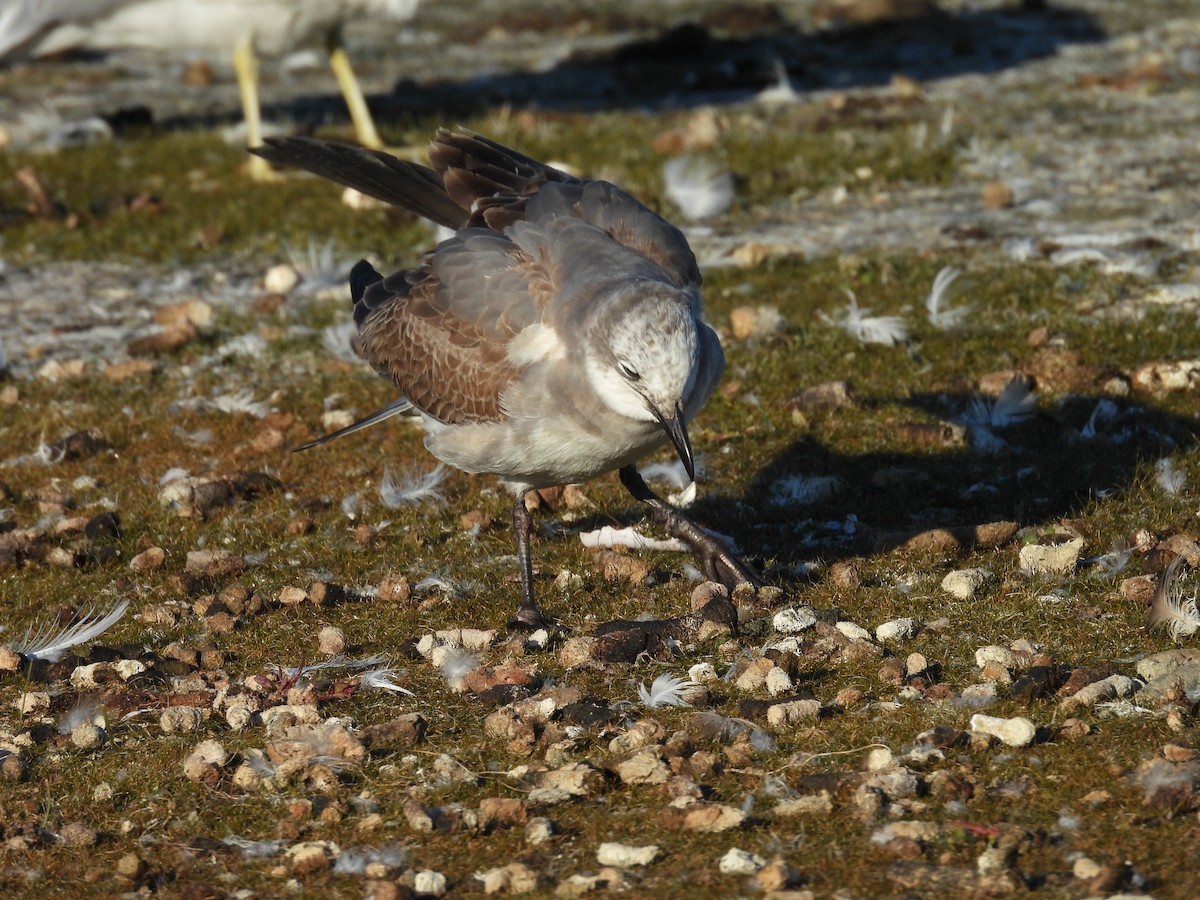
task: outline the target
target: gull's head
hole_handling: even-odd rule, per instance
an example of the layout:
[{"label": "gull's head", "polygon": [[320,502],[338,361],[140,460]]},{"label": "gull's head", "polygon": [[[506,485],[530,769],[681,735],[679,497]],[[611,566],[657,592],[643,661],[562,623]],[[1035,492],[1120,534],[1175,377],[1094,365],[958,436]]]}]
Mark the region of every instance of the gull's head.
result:
[{"label": "gull's head", "polygon": [[694,464],[683,411],[696,379],[699,358],[697,322],[687,296],[663,284],[648,289],[642,284],[639,295],[615,298],[604,315],[598,318],[587,342],[586,365],[589,381],[606,404],[617,413],[637,421],[659,423],[679,454],[690,476],[694,478]]}]

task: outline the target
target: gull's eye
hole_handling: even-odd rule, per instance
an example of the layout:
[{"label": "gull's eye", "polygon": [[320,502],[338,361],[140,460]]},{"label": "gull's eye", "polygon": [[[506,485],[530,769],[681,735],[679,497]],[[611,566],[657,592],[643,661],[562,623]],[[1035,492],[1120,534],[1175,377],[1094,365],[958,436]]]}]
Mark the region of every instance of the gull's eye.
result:
[{"label": "gull's eye", "polygon": [[631,381],[639,381],[641,377],[640,374],[624,361],[619,362],[619,366],[624,376]]}]

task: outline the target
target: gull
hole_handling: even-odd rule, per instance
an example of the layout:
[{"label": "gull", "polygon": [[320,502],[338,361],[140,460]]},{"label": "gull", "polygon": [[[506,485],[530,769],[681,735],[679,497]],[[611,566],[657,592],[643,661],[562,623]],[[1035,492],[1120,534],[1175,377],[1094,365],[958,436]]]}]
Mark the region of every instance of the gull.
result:
[{"label": "gull", "polygon": [[[324,43],[332,69],[345,98],[360,143],[380,149],[383,145],[341,40],[343,23],[351,17],[384,15],[404,21],[414,16],[419,0],[1,0],[0,5],[0,60],[22,56],[39,57],[71,49],[108,50],[133,47],[172,50],[232,51],[246,126],[248,148],[262,145],[262,122],[258,91],[258,53],[277,57],[297,48]],[[251,160],[251,175],[261,181],[273,175],[265,162],[257,157]]]},{"label": "gull", "polygon": [[636,470],[636,460],[670,442],[693,480],[695,463],[686,425],[712,393],[725,367],[719,339],[702,318],[700,268],[682,233],[624,191],[605,181],[579,179],[477,134],[439,129],[430,147],[431,168],[366,148],[302,137],[271,139],[253,152],[274,163],[302,168],[455,230],[416,266],[385,277],[361,260],[350,273],[356,351],[401,392],[394,402],[358,422],[297,448],[306,449],[400,413],[419,415],[426,430],[425,446],[439,461],[469,473],[494,473],[511,489],[522,599],[512,625],[533,628],[548,626],[534,599],[528,491],[584,481],[616,469],[624,486],[698,556],[708,578],[732,586],[758,580],[725,544],[654,493]]}]

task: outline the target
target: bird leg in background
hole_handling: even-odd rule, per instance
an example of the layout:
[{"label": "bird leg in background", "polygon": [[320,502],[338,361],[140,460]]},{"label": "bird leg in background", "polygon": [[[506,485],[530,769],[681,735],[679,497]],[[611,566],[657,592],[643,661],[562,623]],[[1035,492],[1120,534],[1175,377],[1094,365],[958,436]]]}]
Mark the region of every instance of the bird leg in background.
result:
[{"label": "bird leg in background", "polygon": [[522,598],[517,613],[509,623],[510,627],[534,630],[552,627],[540,611],[534,598],[532,560],[530,542],[530,533],[533,519],[525,503],[525,491],[520,491],[516,496],[513,509],[513,521],[517,544],[517,552]]},{"label": "bird leg in background", "polygon": [[326,45],[330,65],[342,91],[359,143],[368,148],[380,149],[384,146],[366,102],[359,83],[354,74],[342,40],[341,27],[331,29],[327,36]]},{"label": "bird leg in background", "polygon": [[[233,60],[240,93],[246,130],[246,144],[249,149],[262,146],[263,142],[261,110],[258,91],[258,63],[251,36],[240,40],[235,49]],[[252,156],[249,162],[249,176],[256,181],[270,181],[279,178],[266,160],[258,156]]]},{"label": "bird leg in background", "polygon": [[720,539],[707,532],[679,510],[661,498],[650,489],[634,465],[630,464],[621,468],[619,474],[622,483],[635,499],[647,504],[669,534],[689,545],[700,563],[707,578],[712,581],[722,583],[732,591],[739,583],[749,583],[757,587],[763,583],[742,561],[738,559]]}]

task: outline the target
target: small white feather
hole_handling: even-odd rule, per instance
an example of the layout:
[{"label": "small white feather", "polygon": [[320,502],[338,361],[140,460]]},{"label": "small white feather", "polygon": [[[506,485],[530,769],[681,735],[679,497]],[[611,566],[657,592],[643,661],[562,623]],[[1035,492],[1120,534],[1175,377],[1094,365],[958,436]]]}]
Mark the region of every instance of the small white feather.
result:
[{"label": "small white feather", "polygon": [[1160,488],[1167,496],[1174,497],[1181,493],[1186,487],[1186,476],[1176,468],[1173,460],[1167,456],[1158,460],[1155,465],[1156,472],[1155,477],[1156,482]]},{"label": "small white feather", "polygon": [[394,477],[390,469],[385,468],[384,476],[379,486],[380,497],[384,505],[389,508],[418,505],[427,502],[440,505],[446,501],[439,488],[446,478],[446,467],[439,463],[434,469],[426,473],[407,471]]},{"label": "small white feather", "polygon": [[886,346],[892,346],[906,342],[909,336],[906,325],[899,316],[869,316],[870,309],[858,307],[856,296],[852,291],[846,290],[849,302],[839,317],[835,319],[818,310],[818,315],[826,323],[840,327],[864,344],[880,344]]},{"label": "small white feather", "polygon": [[54,624],[46,624],[36,630],[30,629],[23,641],[10,645],[14,651],[29,659],[40,659],[52,662],[60,660],[67,650],[94,639],[117,623],[123,616],[129,605],[128,600],[119,600],[104,615],[97,615],[95,606],[80,615],[74,624],[58,630]]},{"label": "small white feather", "polygon": [[949,289],[962,272],[954,267],[944,267],[937,273],[925,303],[930,323],[936,328],[944,330],[958,326],[971,312],[971,306],[963,306],[951,309],[945,307]]},{"label": "small white feather", "polygon": [[687,705],[685,697],[689,691],[699,688],[699,684],[689,679],[680,678],[669,673],[664,673],[656,678],[648,690],[642,682],[638,686],[638,693],[641,701],[647,708],[659,708],[667,706],[673,706],[677,707]]},{"label": "small white feather", "polygon": [[684,156],[668,160],[663,167],[666,193],[680,208],[687,217],[693,220],[701,220],[723,214],[731,205],[734,194],[734,184],[732,176],[709,160],[692,156]]},{"label": "small white feather", "polygon": [[989,428],[1004,428],[1025,422],[1036,408],[1036,397],[1032,390],[1032,382],[1024,376],[1016,376],[1008,381],[995,401],[990,402],[980,397],[973,398],[966,416],[967,424]]},{"label": "small white feather", "polygon": [[1183,637],[1196,633],[1200,628],[1200,614],[1197,610],[1197,595],[1194,591],[1190,596],[1184,596],[1183,588],[1180,582],[1180,569],[1183,563],[1183,556],[1177,556],[1167,567],[1163,573],[1152,599],[1148,623],[1149,628],[1165,627],[1176,641]]},{"label": "small white feather", "polygon": [[362,688],[379,689],[414,696],[413,692],[405,688],[394,681],[394,676],[401,674],[400,670],[386,666],[365,672],[360,675],[360,684]]}]

